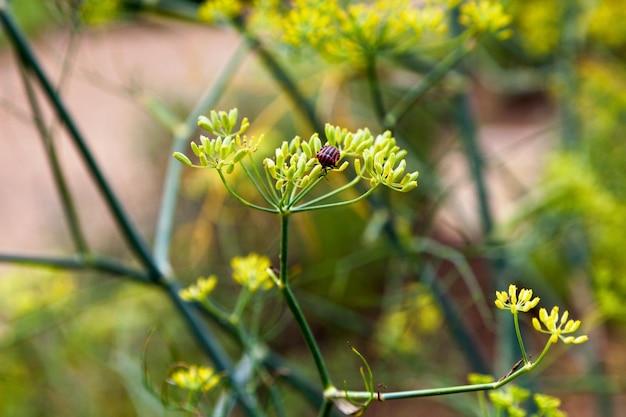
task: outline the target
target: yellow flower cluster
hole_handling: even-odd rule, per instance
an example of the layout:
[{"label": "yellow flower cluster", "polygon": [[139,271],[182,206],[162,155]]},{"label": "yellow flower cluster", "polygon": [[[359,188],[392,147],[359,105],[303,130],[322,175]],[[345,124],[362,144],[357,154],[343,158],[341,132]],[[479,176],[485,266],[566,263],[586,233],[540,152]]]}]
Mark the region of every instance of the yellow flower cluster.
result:
[{"label": "yellow flower cluster", "polygon": [[380,184],[401,192],[407,192],[417,187],[417,180],[419,173],[416,171],[405,174],[406,166],[406,161],[404,158],[408,152],[401,150],[396,144],[395,138],[391,136],[391,132],[387,131],[376,137],[371,147],[363,151],[363,165],[361,165],[361,159],[355,159],[355,169],[358,175],[369,181],[372,188]]},{"label": "yellow flower cluster", "polygon": [[[588,341],[588,336],[585,335],[576,337],[562,335],[575,332],[579,329],[581,322],[569,319],[569,312],[565,311],[559,318],[559,309],[556,305],[548,315],[546,308],[541,308],[539,312],[539,319],[535,318],[532,319],[533,327],[539,332],[551,335],[550,341],[554,343],[560,339],[567,344],[580,344]],[[519,312],[527,312],[538,305],[540,300],[538,297],[532,298],[533,292],[531,289],[521,289],[518,293],[516,285],[510,284],[508,292],[496,290],[496,297],[495,304],[499,309],[506,310],[510,310],[515,316]]]},{"label": "yellow flower cluster", "polygon": [[512,32],[509,26],[512,20],[511,16],[505,13],[501,3],[493,0],[476,0],[469,1],[460,6],[460,13],[459,20],[461,24],[473,30],[478,34],[487,33],[491,33],[496,35],[498,39],[505,39],[511,36]]},{"label": "yellow flower cluster", "polygon": [[597,3],[597,7],[592,14],[589,23],[589,28],[588,33],[591,38],[611,48],[623,48],[626,44],[626,27],[623,23],[626,19],[626,11],[623,0],[604,0]]},{"label": "yellow flower cluster", "polygon": [[[321,150],[322,143],[317,134],[313,134],[308,141],[304,141],[297,136],[289,142],[283,141],[280,147],[276,149],[274,158],[266,158],[263,165],[269,174],[275,181],[275,189],[283,191],[283,195],[290,192],[294,187],[299,188],[304,188],[322,175],[322,167],[318,162],[315,155]],[[338,170],[344,170],[347,166],[347,162]]]},{"label": "yellow flower cluster", "polygon": [[336,0],[296,0],[292,8],[280,18],[279,24],[282,31],[282,41],[299,49],[307,46],[314,49],[323,57],[331,61],[350,62],[356,65],[363,64],[380,53],[400,53],[415,46],[420,40],[424,31],[441,32],[445,30],[444,13],[441,7],[430,4],[417,8],[407,0],[378,0],[371,2],[359,2],[345,5]]},{"label": "yellow flower cluster", "polygon": [[217,283],[217,277],[213,275],[207,278],[198,278],[195,284],[193,284],[179,291],[180,298],[186,301],[202,301],[212,292],[215,287]]},{"label": "yellow flower cluster", "polygon": [[233,269],[233,279],[241,285],[248,288],[251,292],[255,292],[260,289],[265,291],[272,287],[274,283],[268,271],[271,266],[269,258],[252,253],[245,257],[234,257],[231,261],[231,266]]},{"label": "yellow flower cluster", "polygon": [[[532,319],[532,323],[535,330],[543,333],[550,334],[552,343],[556,343],[559,338],[566,344],[582,344],[588,340],[588,336],[584,335],[576,337],[572,336],[563,336],[563,334],[567,334],[575,332],[579,329],[581,323],[580,320],[573,320],[569,319],[569,312],[565,311],[559,318],[559,309],[556,305],[551,311],[549,315],[546,309],[541,308],[539,314],[539,319],[535,318]],[[545,330],[542,326],[542,323],[545,327]]]},{"label": "yellow flower cluster", "polygon": [[238,112],[236,108],[229,112],[219,111],[221,112],[211,111],[210,117],[200,116],[198,120],[198,126],[217,136],[213,139],[203,135],[200,136],[200,146],[192,141],[191,148],[201,165],[194,165],[187,156],[179,152],[174,153],[174,157],[187,166],[195,167],[214,168],[226,174],[232,173],[236,165],[250,154],[256,151],[263,140],[263,136],[257,137],[248,137],[242,134],[249,128],[248,118],[244,118],[241,122],[239,129],[235,130],[238,118]]},{"label": "yellow flower cluster", "polygon": [[219,22],[232,19],[240,15],[243,8],[242,2],[238,0],[207,0],[198,8],[198,19],[204,22],[213,24]]},{"label": "yellow flower cluster", "polygon": [[517,291],[517,287],[512,284],[509,287],[508,293],[504,291],[496,291],[496,296],[495,305],[500,309],[509,310],[513,313],[520,312],[527,312],[538,304],[541,299],[538,297],[532,298],[533,292],[531,289],[521,289],[518,295]]},{"label": "yellow flower cluster", "polygon": [[209,367],[192,365],[188,367],[182,367],[173,372],[168,379],[168,383],[190,391],[197,392],[197,391],[206,392],[214,388],[220,381],[220,376],[215,372],[213,368]]},{"label": "yellow flower cluster", "polygon": [[517,0],[512,3],[511,11],[514,16],[516,29],[522,46],[529,55],[538,56],[544,56],[553,52],[560,41],[560,35],[561,25],[559,20],[562,15],[562,2],[555,0]]}]

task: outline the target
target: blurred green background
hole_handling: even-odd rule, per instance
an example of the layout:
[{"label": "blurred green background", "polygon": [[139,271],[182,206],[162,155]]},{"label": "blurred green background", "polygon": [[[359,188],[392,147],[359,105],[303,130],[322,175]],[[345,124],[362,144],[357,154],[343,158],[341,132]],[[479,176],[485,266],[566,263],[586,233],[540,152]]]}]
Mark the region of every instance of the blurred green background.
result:
[{"label": "blurred green background", "polygon": [[[394,130],[410,153],[409,164],[420,171],[419,187],[405,196],[381,192],[367,203],[294,217],[291,240],[291,266],[295,289],[336,381],[359,387],[359,361],[345,344],[348,340],[370,360],[377,380],[394,391],[465,383],[467,373],[483,369],[503,376],[511,366],[501,344],[509,335],[494,325],[493,294],[512,283],[533,289],[547,309],[556,303],[582,321],[589,344],[551,352],[552,362],[522,384],[561,398],[569,416],[620,416],[625,402],[626,242],[626,142],[622,133],[626,117],[626,12],[621,1],[518,0],[507,2],[513,34],[508,40],[486,39],[417,103]],[[142,385],[142,347],[153,330],[146,359],[152,379],[162,381],[170,362],[209,363],[182,319],[160,288],[97,272],[15,265],[10,256],[53,256],[74,253],[62,209],[28,105],[17,62],[4,33],[0,39],[0,255],[0,416],[116,416],[175,415]],[[113,13],[96,26],[83,26],[74,2],[10,1],[10,12],[22,27],[86,137],[101,168],[141,233],[150,241],[154,235],[165,173],[171,157],[168,117],[184,118],[207,85],[215,82],[242,44],[241,35],[229,27],[199,24],[188,19],[198,5],[193,2],[111,2]],[[218,295],[225,305],[233,302],[237,289],[230,279],[230,258],[256,251],[278,262],[278,219],[243,207],[225,192],[213,171],[184,169],[171,254],[172,267],[185,284],[214,273],[219,277]],[[327,62],[309,53],[297,54],[273,40],[266,45],[311,101],[318,119],[354,130],[361,127],[380,132],[363,68]],[[252,122],[251,134],[266,134],[263,154],[296,135],[307,138],[314,130],[254,52],[248,52],[234,71],[215,109],[236,108]],[[92,250],[136,264],[77,154],[51,113],[44,109]],[[309,355],[277,293],[264,298],[266,343],[314,378]],[[474,395],[373,404],[367,413],[376,417],[429,414],[436,416],[477,415]],[[425,46],[411,63],[389,58],[377,68],[385,99],[391,103],[426,73],[417,64],[442,57]],[[284,387],[288,415],[314,415],[301,396]],[[243,196],[254,193],[243,177],[232,180]],[[478,159],[464,137],[469,129],[474,136]],[[524,328],[539,350],[545,340]],[[236,352],[233,342],[214,328],[226,346]],[[337,175],[322,186],[332,188],[343,181]],[[395,240],[386,233],[389,223],[395,224]],[[409,253],[398,252],[399,241]]]}]

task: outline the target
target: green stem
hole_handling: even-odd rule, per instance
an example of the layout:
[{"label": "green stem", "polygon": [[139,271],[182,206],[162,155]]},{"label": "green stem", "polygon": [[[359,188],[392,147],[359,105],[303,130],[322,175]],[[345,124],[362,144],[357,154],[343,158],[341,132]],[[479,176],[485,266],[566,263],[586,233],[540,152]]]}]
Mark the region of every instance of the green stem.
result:
[{"label": "green stem", "polygon": [[[549,339],[540,355],[536,361],[524,363],[520,368],[510,373],[496,381],[489,383],[465,385],[437,388],[380,393],[374,396],[374,399],[381,401],[411,398],[437,396],[497,389],[511,382],[523,374],[530,372],[536,368],[541,363],[553,342]],[[327,399],[347,398],[351,400],[367,400],[371,398],[371,391],[348,391],[347,390],[327,390],[326,395]]]},{"label": "green stem", "polygon": [[[236,326],[239,330],[238,335],[241,339],[243,337],[242,335],[244,334],[241,329],[240,323],[243,312],[250,299],[251,295],[251,291],[247,287],[243,286],[240,291],[234,308],[230,316],[230,321],[237,324]],[[242,339],[244,345],[247,339]]]},{"label": "green stem", "polygon": [[[324,402],[322,392],[306,376],[301,374],[293,364],[287,362],[269,349],[270,348],[256,340],[254,352],[263,352],[263,355],[256,354],[260,362],[275,375],[282,375],[281,378],[285,380],[304,396],[308,402],[313,405],[318,406]],[[213,303],[193,304],[204,308],[199,311],[231,335],[239,340],[243,337],[247,340],[253,338],[245,330],[231,322],[227,313]],[[285,369],[289,369],[291,371],[286,374],[280,373]]]},{"label": "green stem", "polygon": [[5,7],[0,7],[0,21],[4,27],[11,44],[18,56],[22,65],[33,71],[57,115],[66,127],[70,136],[87,166],[88,170],[102,195],[112,214],[114,219],[128,241],[133,251],[149,272],[151,279],[158,282],[164,277],[153,260],[147,247],[124,210],[100,169],[77,126],[74,122],[61,98],[57,93],[35,57],[26,39],[7,11]]},{"label": "green stem", "polygon": [[514,321],[515,331],[518,341],[524,364],[528,364],[530,362],[529,361],[524,345],[519,324],[519,314],[520,313],[516,312],[513,315]]},{"label": "green stem", "polygon": [[217,169],[219,175],[222,182],[226,188],[229,193],[239,201],[246,206],[252,208],[262,211],[273,213],[278,213],[277,209],[270,208],[257,205],[249,202],[242,197],[234,191],[227,182],[224,175],[221,170]]},{"label": "green stem", "polygon": [[393,129],[402,117],[406,115],[416,102],[453,68],[464,56],[472,50],[472,46],[467,42],[466,43],[463,38],[461,44],[440,61],[438,65],[430,72],[414,87],[408,91],[382,119],[382,124],[385,129]]},{"label": "green stem", "polygon": [[279,263],[279,275],[281,286],[287,286],[288,282],[288,255],[289,247],[288,249],[289,233],[289,214],[283,214],[281,217],[281,226],[280,230],[281,234],[280,246]]},{"label": "green stem", "polygon": [[290,203],[288,207],[288,209],[290,209],[296,204],[304,198],[309,192],[311,190],[321,181],[322,177],[320,177],[313,181],[312,181],[293,198]]},{"label": "green stem", "polygon": [[69,270],[94,270],[120,277],[129,278],[142,283],[152,283],[150,277],[143,271],[121,264],[119,261],[96,255],[83,256],[59,257],[29,256],[5,254],[0,254],[0,262],[11,263],[33,267],[50,268],[55,268]]},{"label": "green stem", "polygon": [[230,373],[233,367],[230,357],[219,342],[219,340],[213,333],[201,316],[198,310],[194,305],[183,300],[179,297],[178,293],[181,288],[180,284],[176,283],[167,283],[164,287],[189,326],[193,334],[203,347],[213,363],[218,372],[225,372],[229,380],[229,386],[233,391],[242,407],[248,416],[258,416],[263,415],[258,399],[244,388],[245,384]]},{"label": "green stem", "polygon": [[353,204],[364,199],[372,193],[378,186],[373,186],[375,187],[370,188],[364,193],[357,197],[350,200],[346,200],[333,203],[324,204],[315,206],[306,205],[306,206],[295,207],[291,212],[299,212],[322,209],[333,208],[341,207]]},{"label": "green stem", "polygon": [[66,181],[57,155],[53,137],[50,129],[45,127],[42,113],[30,79],[24,68],[20,67],[20,71],[27,95],[33,114],[33,119],[44,144],[45,149],[52,171],[53,177],[59,196],[61,197],[63,210],[69,227],[71,236],[77,251],[84,254],[89,252],[88,246],[82,230],[72,196]]},{"label": "green stem", "polygon": [[[358,183],[361,179],[361,177],[357,176],[355,178],[346,184],[327,193],[321,196],[306,202],[299,206],[293,208],[293,211],[302,211],[307,210],[312,208],[306,208],[338,194],[352,187]],[[302,198],[300,197],[298,201]]]},{"label": "green stem", "polygon": [[534,362],[529,365],[533,368],[530,369],[534,369],[543,359],[547,353],[549,349],[552,344],[552,340],[550,339],[548,339],[548,341],[545,346],[541,353],[535,362]]},{"label": "green stem", "polygon": [[454,99],[455,112],[460,132],[460,138],[464,146],[466,155],[470,166],[472,177],[475,182],[477,195],[479,202],[479,211],[484,235],[489,237],[493,229],[493,218],[489,204],[489,197],[484,174],[484,159],[477,140],[475,121],[471,112],[469,102],[467,95],[457,95]]},{"label": "green stem", "polygon": [[[457,386],[416,390],[398,391],[394,392],[378,393],[372,399],[380,401],[403,399],[410,398],[427,397],[480,391],[493,390],[499,388],[509,383],[523,374],[532,370],[538,362],[534,364],[530,364],[521,368],[507,377],[495,382],[480,384],[463,385]],[[366,400],[371,398],[372,393],[368,391],[353,391],[337,390],[327,395],[327,398],[349,398],[353,400]]]},{"label": "green stem", "polygon": [[281,198],[277,190],[276,191],[274,180],[268,170],[264,169],[265,173],[265,186],[269,191],[273,197],[275,202],[280,202]]},{"label": "green stem", "polygon": [[325,400],[322,404],[318,413],[318,417],[328,417],[331,415],[333,408],[333,402],[329,400]]},{"label": "green stem", "polygon": [[319,374],[323,388],[332,387],[332,382],[323,358],[313,334],[295,297],[290,288],[288,280],[288,243],[289,221],[289,214],[282,214],[281,219],[280,263],[280,279],[281,285],[280,289],[289,308],[300,329],[306,344],[313,358]]},{"label": "green stem", "polygon": [[[260,178],[260,175],[257,170],[255,165],[253,165],[254,173],[254,175],[246,165],[241,160],[240,164],[248,177],[257,191],[269,206],[277,206],[276,201],[272,201],[268,192],[267,187],[265,183],[261,177],[260,185],[256,178]],[[252,161],[253,164],[255,163]]]},{"label": "green stem", "polygon": [[371,96],[375,112],[379,121],[385,120],[386,110],[380,86],[378,75],[376,71],[376,55],[371,55],[367,61],[366,68],[366,74],[368,81]]}]

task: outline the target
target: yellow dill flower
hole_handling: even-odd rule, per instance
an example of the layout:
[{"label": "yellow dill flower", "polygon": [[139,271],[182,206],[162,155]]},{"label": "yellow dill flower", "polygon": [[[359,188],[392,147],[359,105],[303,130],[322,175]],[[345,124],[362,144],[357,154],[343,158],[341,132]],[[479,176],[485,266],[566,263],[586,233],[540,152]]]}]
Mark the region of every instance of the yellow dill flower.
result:
[{"label": "yellow dill flower", "polygon": [[559,398],[544,394],[537,393],[532,396],[534,400],[537,405],[539,411],[539,415],[542,415],[556,417],[565,417],[568,415],[558,409],[561,405],[561,401]]},{"label": "yellow dill flower", "polygon": [[173,372],[168,379],[168,383],[191,391],[198,391],[207,392],[214,388],[220,381],[220,376],[210,367],[192,365],[188,367],[181,367]]},{"label": "yellow dill flower", "polygon": [[499,309],[506,310],[510,310],[513,314],[519,311],[526,312],[535,307],[539,303],[540,299],[539,297],[532,298],[533,292],[531,289],[521,289],[518,294],[516,285],[510,284],[508,293],[504,291],[496,291],[496,297],[495,304]]},{"label": "yellow dill flower", "polygon": [[269,258],[252,253],[245,257],[236,257],[231,260],[231,266],[233,269],[233,279],[241,285],[247,287],[250,291],[254,292],[260,289],[267,290],[271,288],[274,283],[268,271],[271,265]]},{"label": "yellow dill flower", "polygon": [[474,30],[477,34],[488,33],[493,33],[500,39],[505,39],[511,36],[512,32],[508,27],[512,20],[511,16],[504,12],[502,4],[496,1],[488,0],[475,0],[464,3],[460,8],[460,13],[459,20],[461,24]]},{"label": "yellow dill flower", "polygon": [[201,277],[195,283],[179,291],[180,298],[186,301],[202,301],[212,292],[215,287],[217,283],[217,277],[213,275],[205,279]]},{"label": "yellow dill flower", "polygon": [[560,40],[560,32],[561,26],[559,20],[563,13],[562,9],[563,2],[555,0],[519,0],[512,3],[511,11],[515,18],[515,26],[519,36],[520,41],[527,53],[537,56],[543,56],[552,53],[556,48]]},{"label": "yellow dill flower", "polygon": [[559,310],[558,306],[554,306],[549,315],[545,308],[541,308],[539,314],[539,319],[535,318],[532,319],[533,328],[541,333],[550,334],[552,343],[556,343],[560,339],[566,344],[582,344],[588,340],[588,336],[586,335],[576,337],[572,336],[562,336],[565,334],[576,332],[579,328],[581,323],[580,320],[573,320],[569,319],[569,312],[565,311],[559,318]]},{"label": "yellow dill flower", "polygon": [[308,45],[314,48],[318,48],[332,36],[334,29],[333,17],[339,10],[335,1],[328,1],[325,6],[314,1],[310,0],[296,0],[293,7],[288,12],[280,21],[283,34],[282,41],[295,47],[300,47],[304,45]]},{"label": "yellow dill flower", "polygon": [[282,40],[300,50],[306,47],[312,48],[328,61],[347,62],[359,65],[364,63],[382,52],[399,53],[415,46],[421,38],[424,31],[441,31],[445,26],[442,7],[429,4],[417,8],[407,0],[379,0],[371,2],[359,2],[342,5],[336,0],[321,1],[317,0],[296,0],[293,6],[284,16],[281,23]]},{"label": "yellow dill flower", "polygon": [[626,18],[626,9],[622,0],[605,0],[599,2],[589,21],[589,29],[588,33],[590,37],[612,48],[623,48],[626,44],[626,27],[623,23]]},{"label": "yellow dill flower", "polygon": [[214,23],[235,18],[241,14],[243,7],[242,1],[236,0],[207,0],[198,8],[198,20],[213,24]]}]

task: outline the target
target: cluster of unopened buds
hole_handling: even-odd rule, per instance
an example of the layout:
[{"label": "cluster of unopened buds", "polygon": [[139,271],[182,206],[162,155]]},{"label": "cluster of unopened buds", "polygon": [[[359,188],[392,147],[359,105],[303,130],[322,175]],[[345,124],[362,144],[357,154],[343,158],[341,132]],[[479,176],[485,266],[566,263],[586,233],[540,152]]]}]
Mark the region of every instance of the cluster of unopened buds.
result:
[{"label": "cluster of unopened buds", "polygon": [[[230,193],[247,205],[267,211],[284,213],[328,207],[323,201],[355,185],[361,180],[369,181],[370,188],[357,198],[332,203],[332,206],[350,204],[365,197],[380,185],[402,192],[408,192],[417,186],[418,171],[406,172],[406,151],[399,148],[394,137],[388,131],[375,136],[366,128],[352,132],[327,124],[325,128],[325,144],[316,132],[306,141],[297,136],[289,141],[284,141],[275,149],[273,157],[268,157],[263,160],[265,175],[261,175],[251,156],[258,148],[264,137],[249,137],[244,134],[250,125],[245,118],[236,129],[238,114],[235,108],[229,113],[212,111],[209,117],[199,117],[199,126],[213,135],[212,139],[204,135],[200,136],[200,145],[192,142],[191,147],[200,164],[195,164],[183,153],[173,154],[178,160],[189,166],[216,169]],[[250,203],[229,187],[225,175],[233,172],[239,163],[242,167],[268,206],[260,206]],[[348,159],[352,159],[356,176],[331,192],[304,203],[303,198],[325,177],[332,171],[338,172],[345,171],[349,165]]]}]

